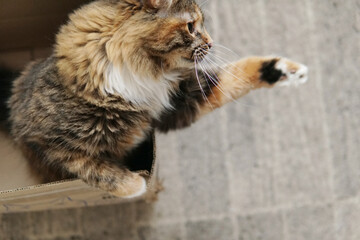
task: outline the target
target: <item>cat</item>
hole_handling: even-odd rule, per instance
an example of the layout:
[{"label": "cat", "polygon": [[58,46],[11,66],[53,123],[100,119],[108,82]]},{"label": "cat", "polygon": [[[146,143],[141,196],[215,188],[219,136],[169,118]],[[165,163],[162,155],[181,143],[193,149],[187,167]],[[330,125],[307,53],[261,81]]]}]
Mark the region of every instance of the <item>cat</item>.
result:
[{"label": "cat", "polygon": [[11,135],[29,160],[43,177],[42,181],[50,181],[72,177],[80,178],[90,185],[100,188],[118,197],[130,198],[143,195],[147,190],[145,173],[130,171],[123,160],[128,153],[143,141],[154,129],[163,132],[187,127],[209,112],[245,95],[252,90],[264,87],[268,88],[282,84],[306,82],[308,70],[306,66],[281,57],[249,57],[229,64],[223,67],[214,67],[210,69],[200,68],[214,47],[214,43],[204,26],[204,15],[194,0],[96,0],[82,7],[71,14],[67,23],[61,27],[56,37],[53,54],[47,59],[31,63],[13,83],[12,92],[8,104],[10,111],[9,122],[11,126]]}]

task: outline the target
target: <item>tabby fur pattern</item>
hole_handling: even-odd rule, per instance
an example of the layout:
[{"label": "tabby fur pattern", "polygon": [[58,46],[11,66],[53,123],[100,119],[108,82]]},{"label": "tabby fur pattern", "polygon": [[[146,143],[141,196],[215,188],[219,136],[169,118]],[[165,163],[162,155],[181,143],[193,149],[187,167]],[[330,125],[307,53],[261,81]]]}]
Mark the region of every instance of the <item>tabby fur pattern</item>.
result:
[{"label": "tabby fur pattern", "polygon": [[246,94],[252,90],[263,87],[272,87],[280,83],[306,81],[307,70],[305,66],[280,57],[249,57],[220,68],[214,68],[207,76],[216,81],[209,81],[203,71],[195,69],[194,62],[203,60],[213,46],[213,41],[204,27],[204,16],[199,6],[192,0],[98,0],[84,6],[71,14],[68,23],[61,28],[57,36],[53,54],[47,59],[32,63],[13,84],[12,95],[9,101],[11,134],[44,182],[73,177],[81,178],[90,185],[101,188],[119,197],[136,197],[146,192],[146,173],[129,171],[123,160],[125,156],[143,141],[155,129],[163,132],[188,127],[202,116],[225,104]]}]

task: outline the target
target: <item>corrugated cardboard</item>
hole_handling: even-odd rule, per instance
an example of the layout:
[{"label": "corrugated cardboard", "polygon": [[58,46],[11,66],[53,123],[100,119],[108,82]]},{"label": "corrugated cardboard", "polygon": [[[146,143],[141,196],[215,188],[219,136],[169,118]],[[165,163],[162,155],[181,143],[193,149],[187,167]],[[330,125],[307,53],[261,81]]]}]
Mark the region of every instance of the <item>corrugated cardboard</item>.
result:
[{"label": "corrugated cardboard", "polygon": [[[1,158],[0,163],[0,179],[3,179],[0,183],[0,188],[4,191],[0,191],[0,213],[7,213],[33,211],[55,209],[81,207],[101,205],[119,203],[138,200],[151,197],[156,193],[158,189],[156,177],[156,169],[155,138],[153,134],[152,136],[135,150],[129,157],[128,162],[130,163],[129,168],[134,171],[144,170],[149,171],[148,186],[148,193],[144,196],[138,198],[128,199],[123,199],[115,197],[102,190],[91,187],[81,180],[75,179],[71,179],[63,181],[39,185],[29,186],[29,182],[35,183],[33,179],[29,179],[29,170],[25,167],[15,167],[27,165],[21,157],[14,165],[11,159],[7,159]],[[3,181],[8,177],[10,179],[15,179],[17,186],[23,186],[12,190],[3,190],[4,186],[9,185],[9,181]],[[3,152],[4,155],[7,153]]]}]

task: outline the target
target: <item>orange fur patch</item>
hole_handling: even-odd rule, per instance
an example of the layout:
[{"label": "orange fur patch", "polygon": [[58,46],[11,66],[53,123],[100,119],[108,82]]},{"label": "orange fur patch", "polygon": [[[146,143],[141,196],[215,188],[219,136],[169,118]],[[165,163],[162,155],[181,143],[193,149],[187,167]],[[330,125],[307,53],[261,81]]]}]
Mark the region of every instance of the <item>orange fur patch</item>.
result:
[{"label": "orange fur patch", "polygon": [[243,59],[233,64],[226,66],[225,70],[219,71],[218,76],[220,83],[217,87],[213,87],[212,93],[208,98],[210,104],[206,104],[202,107],[200,117],[216,108],[220,107],[229,102],[237,99],[247,94],[251,90],[263,87],[272,87],[267,83],[260,80],[260,70],[264,62],[269,60],[271,58],[265,57],[248,57],[250,58]]}]

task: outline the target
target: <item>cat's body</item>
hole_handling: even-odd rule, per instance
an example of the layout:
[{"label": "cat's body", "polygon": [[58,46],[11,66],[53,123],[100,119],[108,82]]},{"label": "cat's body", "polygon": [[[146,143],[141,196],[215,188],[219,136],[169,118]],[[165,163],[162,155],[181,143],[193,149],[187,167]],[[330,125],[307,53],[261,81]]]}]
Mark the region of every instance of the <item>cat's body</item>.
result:
[{"label": "cat's body", "polygon": [[140,173],[135,173],[128,170],[123,161],[125,155],[145,139],[154,128],[164,132],[189,126],[203,115],[222,105],[247,93],[253,89],[273,86],[276,82],[303,81],[306,77],[307,69],[302,65],[291,62],[285,59],[254,57],[242,60],[206,74],[202,71],[194,69],[194,61],[200,60],[209,52],[213,42],[203,26],[203,16],[198,6],[191,0],[101,0],[84,7],[71,15],[69,23],[63,26],[58,36],[54,54],[49,59],[31,64],[15,82],[9,104],[11,110],[10,119],[12,135],[36,169],[42,174],[44,180],[53,180],[70,176],[79,177],[88,183],[108,191],[118,196],[138,196],[146,191],[146,183]]}]

